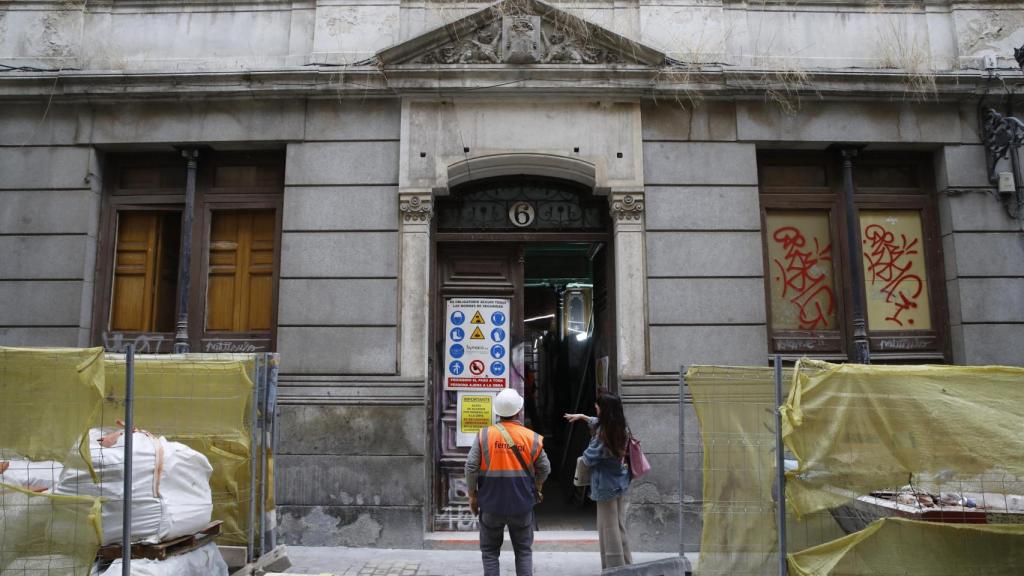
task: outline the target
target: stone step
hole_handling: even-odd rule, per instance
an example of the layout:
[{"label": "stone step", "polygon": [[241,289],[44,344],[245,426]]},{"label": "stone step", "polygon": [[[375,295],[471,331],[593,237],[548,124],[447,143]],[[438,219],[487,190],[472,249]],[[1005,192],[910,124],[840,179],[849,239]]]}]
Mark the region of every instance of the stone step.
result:
[{"label": "stone step", "polygon": [[[594,531],[570,530],[563,531],[539,530],[534,532],[533,552],[597,552],[599,548],[598,533]],[[426,534],[424,540],[424,548],[435,550],[479,550],[479,534],[475,531],[451,531],[449,532],[431,532]],[[507,530],[502,550],[512,550]]]}]

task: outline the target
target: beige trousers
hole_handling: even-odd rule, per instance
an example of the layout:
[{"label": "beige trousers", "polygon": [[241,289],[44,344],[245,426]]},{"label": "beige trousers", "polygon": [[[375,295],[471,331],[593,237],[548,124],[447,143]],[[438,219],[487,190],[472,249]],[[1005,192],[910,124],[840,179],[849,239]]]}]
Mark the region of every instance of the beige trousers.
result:
[{"label": "beige trousers", "polygon": [[599,541],[602,569],[632,564],[632,560],[625,525],[628,506],[624,494],[614,499],[596,502],[597,508],[597,527],[599,534]]}]

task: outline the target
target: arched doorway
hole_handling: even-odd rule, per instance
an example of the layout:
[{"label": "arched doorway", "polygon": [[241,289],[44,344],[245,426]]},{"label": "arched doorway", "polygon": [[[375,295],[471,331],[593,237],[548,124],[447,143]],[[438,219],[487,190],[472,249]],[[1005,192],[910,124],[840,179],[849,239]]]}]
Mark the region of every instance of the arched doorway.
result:
[{"label": "arched doorway", "polygon": [[[473,530],[476,521],[469,512],[463,468],[475,426],[469,404],[507,384],[525,395],[525,423],[545,436],[545,448],[554,470],[545,488],[546,501],[536,509],[539,530],[593,529],[594,514],[581,491],[573,489],[571,479],[576,458],[589,440],[585,425],[568,426],[561,417],[564,412],[590,412],[598,386],[615,388],[614,269],[609,202],[581,183],[555,178],[504,176],[462,183],[434,203],[431,358],[432,380],[430,422],[434,463],[433,486],[433,530]],[[471,368],[470,351],[473,335],[481,337],[477,349],[508,348]],[[491,309],[507,316],[507,330],[490,322]],[[491,370],[490,362],[497,361],[499,374]],[[492,334],[506,339],[492,342]]]}]

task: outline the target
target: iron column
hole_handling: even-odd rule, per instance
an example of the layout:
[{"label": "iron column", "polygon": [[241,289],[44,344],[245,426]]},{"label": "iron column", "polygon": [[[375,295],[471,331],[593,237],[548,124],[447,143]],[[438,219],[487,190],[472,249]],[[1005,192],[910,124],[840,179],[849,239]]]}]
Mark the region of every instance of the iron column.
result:
[{"label": "iron column", "polygon": [[843,190],[846,215],[847,239],[851,263],[849,268],[851,287],[853,338],[853,348],[850,353],[850,361],[863,364],[870,363],[869,343],[866,330],[865,307],[863,292],[861,236],[859,225],[859,220],[854,201],[853,160],[858,156],[859,148],[847,147],[839,150],[842,160],[842,168],[844,184]]},{"label": "iron column", "polygon": [[198,149],[190,148],[181,151],[182,155],[187,161],[187,178],[184,213],[182,218],[181,249],[179,264],[177,293],[178,299],[178,313],[174,345],[174,353],[179,354],[190,352],[188,320],[189,305],[192,240],[192,231],[194,216],[194,211]]}]

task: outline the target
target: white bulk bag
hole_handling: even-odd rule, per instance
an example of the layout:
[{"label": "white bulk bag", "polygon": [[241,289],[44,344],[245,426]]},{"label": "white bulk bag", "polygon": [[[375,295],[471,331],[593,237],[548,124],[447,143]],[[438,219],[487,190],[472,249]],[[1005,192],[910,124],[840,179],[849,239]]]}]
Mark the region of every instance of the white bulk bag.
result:
[{"label": "white bulk bag", "polygon": [[22,459],[9,459],[0,461],[0,483],[3,483],[36,491],[51,491],[57,482],[64,466],[58,462],[52,461],[33,461]]},{"label": "white bulk bag", "polygon": [[[156,560],[132,559],[130,567],[130,576],[228,576],[228,568],[216,545],[212,542],[192,551],[178,556],[172,556],[162,561]],[[122,576],[122,565],[121,560],[117,558],[101,576]]]},{"label": "white bulk bag", "polygon": [[[184,445],[142,432],[133,434],[132,509],[131,541],[153,543],[198,532],[210,522],[212,511],[212,498],[209,483],[212,468],[205,456]],[[103,545],[122,542],[124,462],[124,434],[115,429],[91,429],[86,442],[93,467],[99,482],[95,482],[76,448],[71,455],[55,489],[54,494],[98,496],[104,498],[102,510]]]}]

